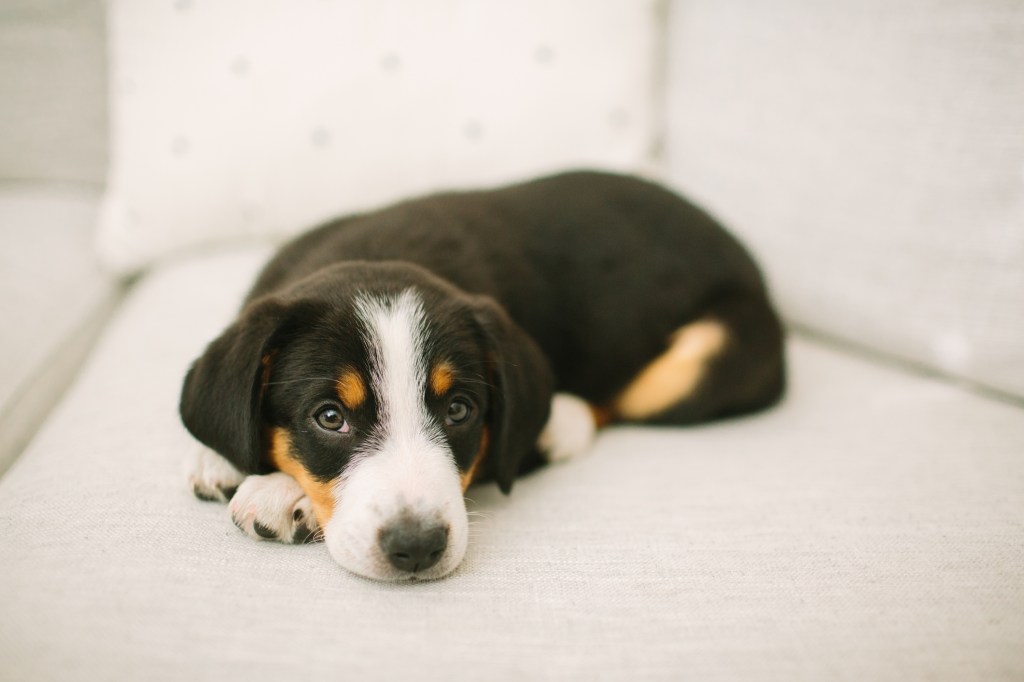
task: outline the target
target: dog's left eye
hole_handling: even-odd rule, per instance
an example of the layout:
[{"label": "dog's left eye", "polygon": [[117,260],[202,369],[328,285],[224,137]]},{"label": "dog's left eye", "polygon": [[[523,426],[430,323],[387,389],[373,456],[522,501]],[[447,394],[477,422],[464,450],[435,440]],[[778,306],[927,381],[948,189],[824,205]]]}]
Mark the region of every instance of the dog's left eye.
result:
[{"label": "dog's left eye", "polygon": [[327,406],[319,410],[316,415],[315,419],[318,425],[325,430],[343,433],[348,433],[350,430],[350,426],[341,411],[331,406]]},{"label": "dog's left eye", "polygon": [[466,401],[456,398],[449,404],[445,422],[449,426],[455,426],[464,423],[469,417],[471,413],[471,407]]}]

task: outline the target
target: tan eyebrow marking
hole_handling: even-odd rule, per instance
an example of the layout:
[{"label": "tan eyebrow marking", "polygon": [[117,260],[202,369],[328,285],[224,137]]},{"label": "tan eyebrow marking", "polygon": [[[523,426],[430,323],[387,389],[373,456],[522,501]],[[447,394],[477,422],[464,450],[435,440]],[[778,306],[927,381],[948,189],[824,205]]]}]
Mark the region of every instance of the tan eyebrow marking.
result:
[{"label": "tan eyebrow marking", "polygon": [[441,361],[436,364],[431,372],[430,379],[431,388],[434,394],[439,397],[447,393],[450,389],[454,380],[454,369],[448,361]]},{"label": "tan eyebrow marking", "polygon": [[337,393],[344,406],[349,409],[355,409],[361,406],[366,398],[366,386],[364,381],[358,372],[354,369],[346,368],[342,373],[337,382]]},{"label": "tan eyebrow marking", "polygon": [[335,501],[332,491],[336,481],[324,482],[317,479],[311,474],[293,454],[291,446],[291,438],[289,432],[283,428],[273,428],[271,436],[270,461],[281,471],[293,477],[299,484],[309,498],[318,522],[323,529],[333,514]]}]

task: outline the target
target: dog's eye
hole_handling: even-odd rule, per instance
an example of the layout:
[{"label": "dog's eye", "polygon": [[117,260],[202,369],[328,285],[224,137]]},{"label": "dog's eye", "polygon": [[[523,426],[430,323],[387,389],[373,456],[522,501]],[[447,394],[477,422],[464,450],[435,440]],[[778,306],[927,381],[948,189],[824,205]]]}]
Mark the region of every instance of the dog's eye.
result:
[{"label": "dog's eye", "polygon": [[466,421],[469,417],[471,413],[471,407],[467,402],[461,399],[455,399],[449,404],[445,422],[449,426],[453,426],[458,425]]},{"label": "dog's eye", "polygon": [[319,410],[316,415],[315,419],[318,425],[325,430],[343,433],[348,433],[350,430],[350,426],[341,411],[331,406],[327,406]]}]

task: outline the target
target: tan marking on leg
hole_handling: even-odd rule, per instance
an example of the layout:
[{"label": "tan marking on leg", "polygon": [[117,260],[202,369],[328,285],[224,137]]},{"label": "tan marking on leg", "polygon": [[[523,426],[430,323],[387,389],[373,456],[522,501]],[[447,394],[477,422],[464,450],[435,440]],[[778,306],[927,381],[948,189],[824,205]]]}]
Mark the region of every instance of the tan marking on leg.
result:
[{"label": "tan marking on leg", "polygon": [[274,428],[271,435],[271,441],[270,460],[279,470],[293,477],[299,484],[309,498],[318,522],[324,528],[333,514],[335,500],[332,491],[335,482],[323,482],[313,477],[295,457],[292,451],[290,434],[284,428]]},{"label": "tan marking on leg", "polygon": [[351,410],[357,409],[364,401],[366,397],[366,388],[365,383],[359,373],[352,369],[345,369],[340,376],[337,382],[337,393],[343,404],[347,408]]},{"label": "tan marking on leg", "polygon": [[599,430],[611,424],[615,419],[614,409],[603,407],[593,404],[589,404],[589,407],[594,419],[595,427]]},{"label": "tan marking on leg", "polygon": [[446,361],[441,361],[434,366],[430,376],[430,382],[431,388],[434,394],[439,397],[445,395],[450,389],[454,380],[454,371],[452,366]]},{"label": "tan marking on leg", "polygon": [[479,471],[481,465],[486,456],[489,443],[489,430],[484,426],[482,434],[480,447],[471,464],[469,469],[460,475],[461,485],[464,493],[472,483]]},{"label": "tan marking on leg", "polygon": [[619,396],[614,405],[615,412],[623,418],[637,420],[654,417],[692,394],[699,384],[708,361],[720,352],[727,342],[727,329],[717,320],[699,320],[681,328],[672,335],[669,348],[644,368]]}]

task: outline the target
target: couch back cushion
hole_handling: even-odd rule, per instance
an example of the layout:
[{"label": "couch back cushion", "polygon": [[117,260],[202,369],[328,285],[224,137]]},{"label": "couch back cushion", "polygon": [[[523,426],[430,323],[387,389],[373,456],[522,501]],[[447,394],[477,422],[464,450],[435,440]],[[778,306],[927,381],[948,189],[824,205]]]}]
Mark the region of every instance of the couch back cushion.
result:
[{"label": "couch back cushion", "polygon": [[105,180],[107,169],[107,76],[103,0],[4,0],[0,5],[0,182],[72,184],[99,187]]},{"label": "couch back cushion", "polygon": [[608,0],[596,6],[586,1],[521,0],[507,3],[288,0],[195,2],[188,0],[112,0],[111,7],[113,169],[97,247],[105,262],[125,273],[182,249],[255,235],[288,235],[334,215],[370,208],[392,200],[437,189],[484,186],[579,164],[641,171],[647,167],[655,141],[656,0]]},{"label": "couch back cushion", "polygon": [[670,35],[668,167],[674,185],[698,197],[743,236],[763,260],[776,295],[790,321],[1017,396],[1024,396],[1024,3],[1000,0],[839,3],[793,0],[768,4],[729,0],[690,0],[673,6]]}]

